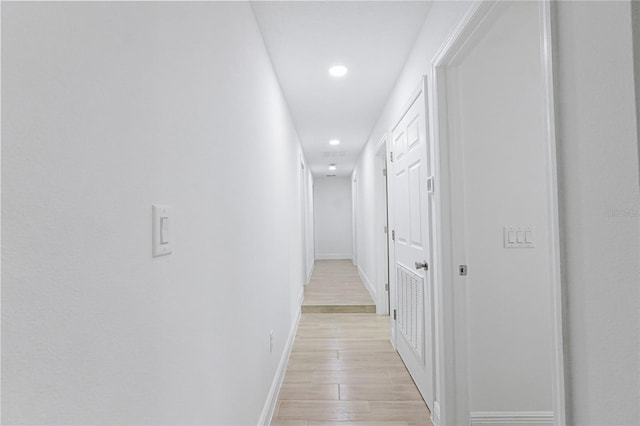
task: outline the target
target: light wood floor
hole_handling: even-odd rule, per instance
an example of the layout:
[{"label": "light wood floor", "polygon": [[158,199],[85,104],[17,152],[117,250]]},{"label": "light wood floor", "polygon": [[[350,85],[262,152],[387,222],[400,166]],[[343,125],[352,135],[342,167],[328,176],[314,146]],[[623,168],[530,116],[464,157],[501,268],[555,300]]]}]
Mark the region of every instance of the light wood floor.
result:
[{"label": "light wood floor", "polygon": [[[368,313],[303,313],[300,322],[271,426],[320,426],[331,425],[392,426],[409,425],[432,426],[428,409],[399,356],[390,344],[389,317]],[[345,265],[331,261],[324,264],[316,264],[314,274],[330,275],[332,267],[350,269]],[[318,300],[323,297],[319,290],[316,295]]]},{"label": "light wood floor", "polygon": [[316,260],[314,270],[310,283],[305,286],[304,293],[304,300],[302,308],[302,313],[313,312],[343,312],[360,313],[364,312],[375,313],[375,305],[358,274],[357,270],[350,260]]}]

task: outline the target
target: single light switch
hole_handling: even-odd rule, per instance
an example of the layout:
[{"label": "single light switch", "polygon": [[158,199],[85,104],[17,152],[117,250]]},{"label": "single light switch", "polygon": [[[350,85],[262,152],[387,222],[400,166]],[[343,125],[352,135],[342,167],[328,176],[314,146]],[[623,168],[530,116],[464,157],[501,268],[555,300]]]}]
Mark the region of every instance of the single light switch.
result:
[{"label": "single light switch", "polygon": [[152,205],[152,244],[153,248],[152,253],[153,257],[168,255],[172,253],[169,230],[169,223],[171,215],[171,206],[165,205]]},{"label": "single light switch", "polygon": [[524,232],[522,231],[517,231],[517,243],[520,244],[524,243]]},{"label": "single light switch", "polygon": [[163,244],[168,244],[169,242],[169,236],[168,221],[169,223],[168,217],[161,217],[160,219],[161,223],[160,228],[160,243]]},{"label": "single light switch", "polygon": [[516,242],[516,238],[515,234],[517,234],[513,231],[508,231],[508,243],[513,244]]},{"label": "single light switch", "polygon": [[525,234],[525,243],[530,244],[534,243],[533,242],[533,232],[531,231],[526,231]]}]

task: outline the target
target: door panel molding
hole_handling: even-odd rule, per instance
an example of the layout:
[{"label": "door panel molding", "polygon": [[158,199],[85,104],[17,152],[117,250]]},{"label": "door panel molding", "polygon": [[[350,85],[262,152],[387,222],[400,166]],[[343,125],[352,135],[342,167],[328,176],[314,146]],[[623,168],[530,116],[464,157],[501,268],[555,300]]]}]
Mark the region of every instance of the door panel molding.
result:
[{"label": "door panel molding", "polygon": [[391,292],[392,307],[398,317],[393,328],[396,347],[428,406],[433,410],[435,391],[435,375],[433,329],[434,316],[433,295],[433,272],[428,268],[417,270],[415,265],[424,262],[432,265],[433,247],[432,241],[433,211],[432,194],[427,191],[427,175],[431,174],[431,143],[428,130],[426,92],[426,80],[424,76],[399,114],[399,119],[390,132],[393,158],[388,165],[390,180],[390,220],[392,233],[395,237],[390,264]]}]

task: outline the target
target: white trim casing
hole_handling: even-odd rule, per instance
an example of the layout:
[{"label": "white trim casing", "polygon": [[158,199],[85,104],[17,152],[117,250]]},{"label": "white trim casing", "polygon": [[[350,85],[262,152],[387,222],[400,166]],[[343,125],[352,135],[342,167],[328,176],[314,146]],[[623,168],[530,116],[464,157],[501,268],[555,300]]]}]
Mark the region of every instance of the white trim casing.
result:
[{"label": "white trim casing", "polygon": [[552,305],[553,341],[554,353],[552,376],[554,382],[552,399],[555,416],[554,424],[558,426],[566,424],[566,406],[565,395],[563,337],[561,260],[560,237],[557,165],[557,147],[556,143],[555,106],[553,71],[553,51],[552,44],[553,40],[551,10],[551,4],[550,0],[540,1],[540,20],[542,28],[541,40],[543,72],[545,94],[545,121],[548,143],[547,149],[548,161],[548,181],[547,192],[550,205],[549,214],[550,267],[551,295]]},{"label": "white trim casing", "polygon": [[464,293],[454,285],[456,281],[454,262],[455,256],[454,247],[451,243],[462,230],[452,227],[452,218],[456,209],[449,190],[454,184],[456,173],[449,166],[452,154],[447,143],[443,142],[449,139],[447,114],[448,106],[446,97],[439,95],[446,93],[445,67],[452,62],[493,6],[493,2],[474,2],[459,24],[435,56],[432,65],[431,88],[428,92],[431,101],[430,114],[435,163],[434,168],[434,175],[436,179],[435,200],[435,219],[439,225],[435,227],[435,247],[434,252],[439,254],[438,266],[435,271],[434,290],[436,311],[435,326],[437,356],[440,361],[437,365],[436,378],[438,405],[434,404],[433,421],[437,426],[448,425],[469,424],[466,346],[466,335],[455,328],[456,323],[466,324],[466,318],[462,316],[455,317],[456,307],[465,305]]},{"label": "white trim casing", "polygon": [[269,426],[272,420],[279,394],[284,378],[288,362],[294,342],[301,316],[301,307],[304,291],[301,291],[300,300],[297,310],[296,316],[291,328],[280,360],[262,411],[258,421],[258,426]]},{"label": "white trim casing", "polygon": [[[388,168],[387,158],[387,143],[390,136],[386,131],[376,145],[374,151],[375,155],[374,160],[375,168],[375,201],[376,211],[374,223],[375,223],[375,243],[376,251],[375,256],[377,265],[375,273],[375,287],[378,298],[374,300],[376,304],[376,312],[381,315],[389,315],[390,300],[389,299],[389,291],[385,288],[385,284],[389,284],[389,272],[391,269],[388,247],[389,243],[388,232],[389,223],[388,182],[387,177],[379,173],[378,165],[382,164],[384,168]],[[384,199],[380,201],[381,189],[385,192]],[[380,208],[383,204],[385,208],[384,213]],[[386,234],[382,231],[385,227],[388,229]]]},{"label": "white trim casing", "polygon": [[[389,289],[389,311],[390,340],[394,350],[397,349],[397,340],[395,322],[392,312],[397,308],[397,285],[394,271],[395,259],[395,243],[390,237],[387,239],[388,245]],[[391,235],[395,227],[394,208],[392,207],[394,202],[394,195],[390,178],[387,182],[388,224],[388,233]],[[392,152],[392,140],[391,135],[388,135],[388,141],[386,145],[387,176],[393,176],[394,170],[394,164],[391,160]]]}]

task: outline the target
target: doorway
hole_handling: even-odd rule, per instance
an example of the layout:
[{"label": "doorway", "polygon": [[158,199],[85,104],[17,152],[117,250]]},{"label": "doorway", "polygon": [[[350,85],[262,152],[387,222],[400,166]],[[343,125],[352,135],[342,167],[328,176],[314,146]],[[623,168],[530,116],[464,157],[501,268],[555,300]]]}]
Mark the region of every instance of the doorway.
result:
[{"label": "doorway", "polygon": [[564,397],[562,352],[555,164],[549,2],[482,2],[473,6],[457,32],[434,63],[434,143],[439,156],[438,191],[439,218],[437,252],[442,254],[441,273],[436,277],[439,312],[437,333],[442,343],[439,354],[442,364],[441,400],[447,402],[437,423],[452,424],[564,424]]}]

